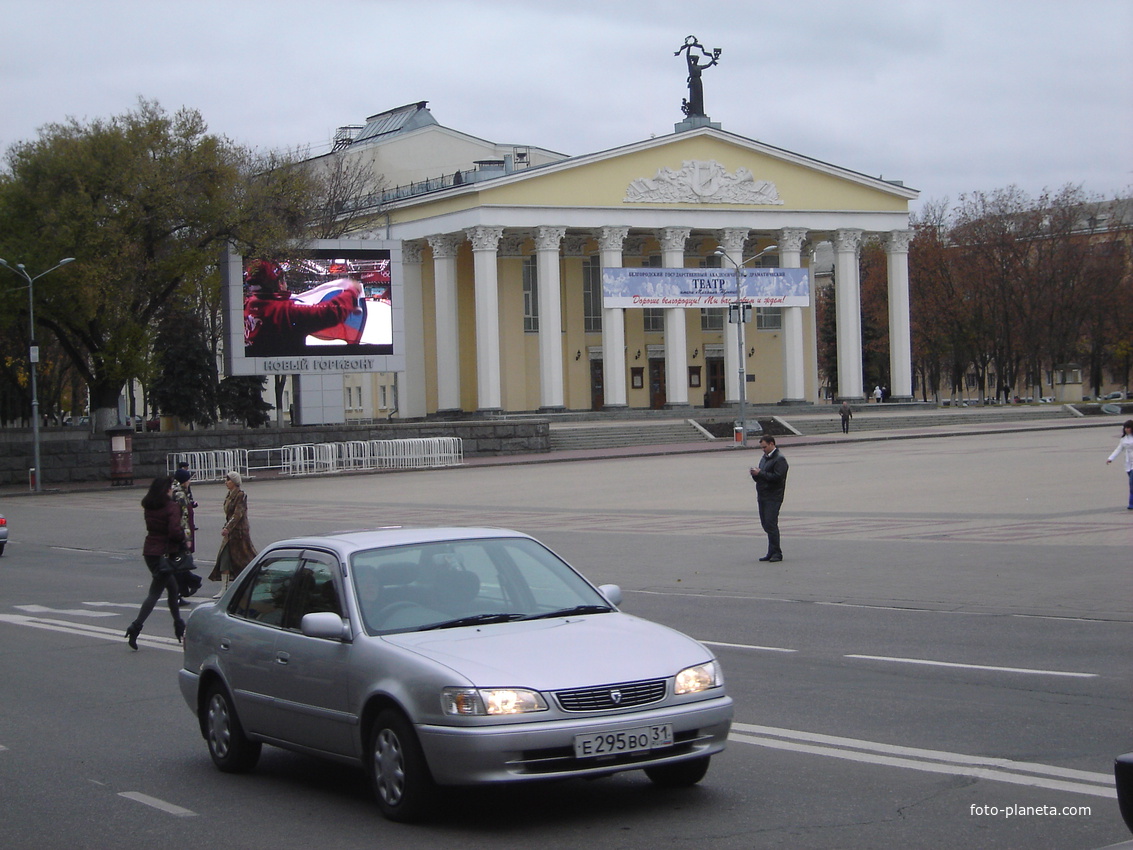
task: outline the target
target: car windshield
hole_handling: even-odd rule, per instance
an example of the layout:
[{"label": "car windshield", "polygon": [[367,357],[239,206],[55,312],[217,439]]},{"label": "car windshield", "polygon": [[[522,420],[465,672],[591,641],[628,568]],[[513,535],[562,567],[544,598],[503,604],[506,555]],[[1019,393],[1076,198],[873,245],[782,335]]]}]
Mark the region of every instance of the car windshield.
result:
[{"label": "car windshield", "polygon": [[365,630],[373,634],[456,627],[573,614],[597,614],[615,609],[568,565],[536,541],[525,538],[494,538],[438,542],[360,551],[352,556],[350,570]]}]

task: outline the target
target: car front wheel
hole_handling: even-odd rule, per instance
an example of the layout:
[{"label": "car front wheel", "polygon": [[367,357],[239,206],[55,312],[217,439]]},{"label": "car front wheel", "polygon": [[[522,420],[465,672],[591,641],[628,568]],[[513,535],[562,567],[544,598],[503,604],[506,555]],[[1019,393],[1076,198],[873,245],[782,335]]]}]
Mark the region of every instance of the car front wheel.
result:
[{"label": "car front wheel", "polygon": [[656,785],[664,787],[688,787],[696,784],[706,775],[710,762],[711,756],[704,756],[684,761],[645,768],[644,771],[649,779]]},{"label": "car front wheel", "polygon": [[370,738],[369,767],[373,789],[383,816],[395,821],[407,822],[421,819],[430,809],[434,800],[436,789],[419,743],[410,724],[398,711],[387,709],[379,714],[374,724]]},{"label": "car front wheel", "polygon": [[252,742],[245,736],[227,691],[218,683],[214,683],[210,688],[205,701],[205,735],[210,755],[215,765],[222,771],[232,773],[248,772],[256,765],[263,746],[258,742]]}]

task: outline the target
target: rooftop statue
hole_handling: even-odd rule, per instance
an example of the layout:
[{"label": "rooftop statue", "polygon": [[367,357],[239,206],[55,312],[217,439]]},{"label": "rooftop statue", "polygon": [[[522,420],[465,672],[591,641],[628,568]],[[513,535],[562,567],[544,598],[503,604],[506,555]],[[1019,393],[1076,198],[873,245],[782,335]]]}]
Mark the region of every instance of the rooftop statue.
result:
[{"label": "rooftop statue", "polygon": [[[701,45],[695,36],[690,35],[685,38],[683,45],[673,54],[678,57],[682,52],[686,52],[686,59],[688,70],[688,77],[689,97],[682,101],[682,111],[687,116],[705,116],[703,88],[701,77],[703,70],[716,65],[722,52],[720,48],[715,48],[710,52]],[[702,57],[711,60],[706,64],[700,65]],[[699,54],[693,51],[699,50]]]}]

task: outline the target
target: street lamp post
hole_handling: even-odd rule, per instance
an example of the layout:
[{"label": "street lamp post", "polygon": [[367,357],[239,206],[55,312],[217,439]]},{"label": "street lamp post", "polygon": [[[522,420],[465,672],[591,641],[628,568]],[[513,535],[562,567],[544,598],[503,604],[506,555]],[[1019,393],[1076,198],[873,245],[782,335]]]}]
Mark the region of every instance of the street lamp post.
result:
[{"label": "street lamp post", "polygon": [[29,360],[30,382],[32,397],[32,417],[33,435],[34,491],[42,492],[42,473],[40,445],[39,405],[37,387],[37,368],[39,353],[35,340],[34,305],[34,282],[40,278],[68,263],[73,262],[74,258],[65,258],[49,269],[33,277],[27,271],[23,263],[19,263],[13,266],[0,257],[0,265],[12,271],[26,280],[29,294]]},{"label": "street lamp post", "polygon": [[757,260],[767,253],[777,249],[778,245],[769,245],[747,260],[742,262],[738,262],[728,254],[724,248],[716,248],[715,255],[725,258],[734,265],[736,287],[735,310],[737,315],[738,329],[737,335],[739,396],[739,411],[741,434],[741,445],[746,448],[747,444],[746,411],[745,407],[746,397],[746,386],[745,349],[746,345],[744,303],[741,296],[741,267]]}]

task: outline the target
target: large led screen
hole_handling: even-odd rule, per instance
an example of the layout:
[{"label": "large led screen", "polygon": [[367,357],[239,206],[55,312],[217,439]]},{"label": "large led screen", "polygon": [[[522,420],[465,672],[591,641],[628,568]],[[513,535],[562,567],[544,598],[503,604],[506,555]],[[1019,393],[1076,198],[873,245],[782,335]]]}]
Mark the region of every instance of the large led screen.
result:
[{"label": "large led screen", "polygon": [[230,368],[233,374],[377,371],[395,371],[404,367],[390,359],[401,352],[401,318],[399,267],[400,252],[392,248],[370,248],[371,243],[325,241],[289,256],[256,257],[229,255],[228,266]]}]

